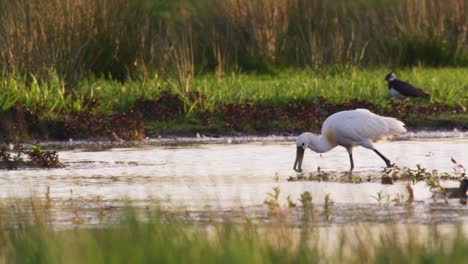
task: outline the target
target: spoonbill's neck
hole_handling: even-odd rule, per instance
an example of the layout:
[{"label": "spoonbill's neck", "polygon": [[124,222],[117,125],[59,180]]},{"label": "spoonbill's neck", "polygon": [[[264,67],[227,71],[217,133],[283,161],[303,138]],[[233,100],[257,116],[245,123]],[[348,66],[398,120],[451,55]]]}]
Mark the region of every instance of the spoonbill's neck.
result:
[{"label": "spoonbill's neck", "polygon": [[314,136],[310,138],[310,148],[316,152],[321,153],[327,152],[337,146],[336,143],[332,142],[330,142],[328,138],[326,136],[322,135],[314,135]]}]

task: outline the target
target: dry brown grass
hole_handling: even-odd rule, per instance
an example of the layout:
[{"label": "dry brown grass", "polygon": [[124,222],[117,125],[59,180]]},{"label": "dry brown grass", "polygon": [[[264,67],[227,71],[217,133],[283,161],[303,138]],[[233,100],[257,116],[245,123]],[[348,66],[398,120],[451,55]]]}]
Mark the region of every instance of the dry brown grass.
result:
[{"label": "dry brown grass", "polygon": [[468,61],[468,7],[465,0],[438,1],[434,0],[390,0],[354,1],[264,0],[250,1],[244,0],[156,1],[92,0],[20,0],[16,1],[0,0],[0,70],[9,73],[15,71],[47,77],[56,72],[72,81],[82,78],[90,72],[97,74],[110,74],[114,77],[120,79],[130,76],[140,67],[149,67],[167,72],[175,72],[181,79],[182,90],[188,90],[192,77],[200,71],[213,70],[220,76],[228,71],[240,69],[262,71],[265,65],[304,66],[319,67],[325,65],[412,65],[420,63],[436,66],[445,65],[466,65]]}]

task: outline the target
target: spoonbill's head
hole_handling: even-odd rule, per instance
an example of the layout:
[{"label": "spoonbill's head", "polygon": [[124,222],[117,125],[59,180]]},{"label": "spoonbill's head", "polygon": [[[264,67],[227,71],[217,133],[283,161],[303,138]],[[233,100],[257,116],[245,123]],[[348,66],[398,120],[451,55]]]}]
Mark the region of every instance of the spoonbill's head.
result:
[{"label": "spoonbill's head", "polygon": [[387,74],[384,80],[386,80],[390,82],[395,80],[397,78],[395,74],[396,73],[390,72],[392,73]]},{"label": "spoonbill's head", "polygon": [[293,168],[295,171],[300,172],[302,171],[302,163],[304,156],[305,149],[310,148],[314,150],[313,144],[313,140],[312,139],[317,136],[313,134],[308,132],[305,132],[297,137],[296,140],[296,146],[297,148],[296,153],[296,157]]}]

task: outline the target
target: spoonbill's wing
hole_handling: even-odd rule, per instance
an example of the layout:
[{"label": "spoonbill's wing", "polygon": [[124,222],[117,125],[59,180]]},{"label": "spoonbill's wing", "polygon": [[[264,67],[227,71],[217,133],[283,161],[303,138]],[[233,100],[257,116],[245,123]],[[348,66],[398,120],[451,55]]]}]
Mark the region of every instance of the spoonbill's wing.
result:
[{"label": "spoonbill's wing", "polygon": [[351,111],[344,111],[329,120],[328,124],[324,124],[324,129],[328,131],[321,131],[325,134],[332,132],[338,143],[345,145],[359,145],[361,142],[365,142],[371,140],[373,142],[392,137],[392,136],[406,132],[404,125],[404,123],[394,118],[380,116],[373,113],[366,109],[359,109]]}]

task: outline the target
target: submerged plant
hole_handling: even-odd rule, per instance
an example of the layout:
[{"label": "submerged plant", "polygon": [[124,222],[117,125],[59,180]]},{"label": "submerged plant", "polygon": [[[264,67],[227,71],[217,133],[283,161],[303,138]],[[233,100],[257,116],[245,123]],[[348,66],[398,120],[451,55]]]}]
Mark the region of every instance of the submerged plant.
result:
[{"label": "submerged plant", "polygon": [[299,201],[302,205],[303,213],[303,220],[306,224],[310,221],[315,219],[315,212],[312,200],[312,195],[310,192],[306,191],[300,195]]},{"label": "submerged plant", "polygon": [[334,201],[331,199],[329,194],[326,194],[324,198],[324,214],[327,221],[330,221],[331,219],[331,210],[334,204]]},{"label": "submerged plant", "polygon": [[289,194],[286,198],[286,199],[288,203],[288,207],[291,208],[296,207],[297,205],[297,204],[293,202],[291,197]]},{"label": "submerged plant", "polygon": [[414,200],[414,193],[413,189],[410,184],[407,184],[406,187],[408,194],[408,198],[406,202],[408,204],[412,204]]},{"label": "submerged plant", "polygon": [[381,202],[388,196],[384,194],[383,195],[383,191],[378,191],[376,195],[375,196],[373,195],[370,196],[375,199],[378,203],[380,206],[381,204]]},{"label": "submerged plant", "polygon": [[300,196],[299,200],[302,205],[303,208],[307,208],[309,209],[313,208],[312,197],[311,193],[307,191],[304,191]]},{"label": "submerged plant", "polygon": [[279,214],[279,200],[280,190],[279,186],[277,186],[273,188],[273,192],[271,193],[267,193],[267,196],[270,198],[265,199],[264,204],[268,205],[269,213],[271,216],[275,216]]}]

